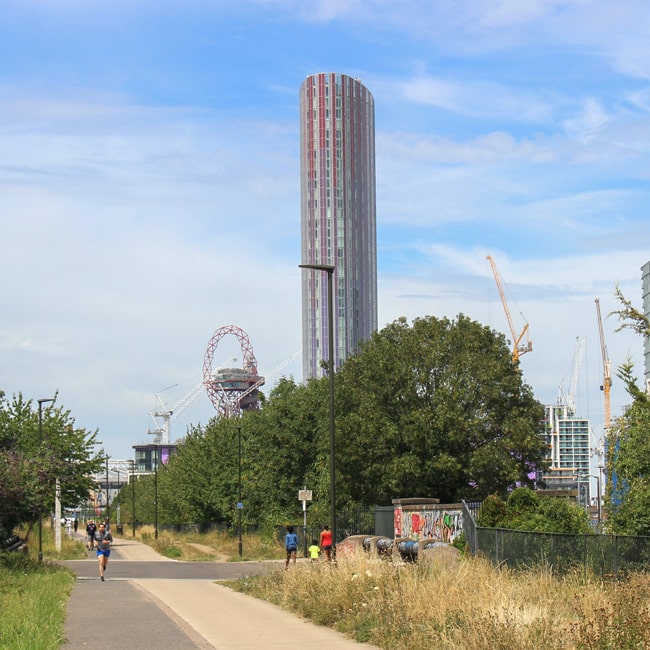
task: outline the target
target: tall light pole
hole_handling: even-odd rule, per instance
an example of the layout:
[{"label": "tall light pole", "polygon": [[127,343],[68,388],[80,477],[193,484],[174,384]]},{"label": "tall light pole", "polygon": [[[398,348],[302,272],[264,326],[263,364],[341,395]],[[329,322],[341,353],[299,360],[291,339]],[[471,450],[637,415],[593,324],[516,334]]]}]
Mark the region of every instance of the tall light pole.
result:
[{"label": "tall light pole", "polygon": [[602,521],[601,498],[601,487],[600,476],[594,475],[585,474],[580,476],[580,478],[593,478],[596,480],[597,490],[597,523],[599,527]]},{"label": "tall light pole", "polygon": [[335,270],[335,265],[317,264],[300,264],[299,268],[318,270],[327,272],[328,282],[328,343],[329,407],[330,456],[330,513],[333,547],[331,552],[335,553],[337,541],[336,512],[335,465],[335,427],[334,404],[334,374],[335,368],[334,345],[333,287],[333,274]]},{"label": "tall light pole", "polygon": [[238,436],[238,498],[237,502],[238,516],[238,548],[240,560],[241,560],[243,555],[242,534],[242,508],[243,510],[242,496],[241,460],[242,451],[241,444],[241,426],[237,426]]},{"label": "tall light pole", "polygon": [[155,540],[159,539],[158,538],[158,463],[159,465],[158,453],[159,447],[157,443],[155,446],[155,463],[154,496],[154,507],[155,529]]},{"label": "tall light pole", "polygon": [[136,535],[136,526],[135,503],[135,460],[132,459],[130,462],[131,464],[132,476],[131,474],[132,488],[132,523],[133,539]]},{"label": "tall light pole", "polygon": [[107,530],[110,526],[110,503],[109,480],[109,455],[106,458],[105,471],[106,469],[106,508]]},{"label": "tall light pole", "polygon": [[[56,395],[52,398],[48,398],[38,399],[38,420],[39,442],[40,447],[42,448],[43,439],[42,424],[42,405],[45,403],[54,403],[56,399]],[[38,547],[38,562],[42,563],[43,559],[42,544],[42,502],[39,506],[39,524]],[[56,522],[57,527],[60,522]]]}]

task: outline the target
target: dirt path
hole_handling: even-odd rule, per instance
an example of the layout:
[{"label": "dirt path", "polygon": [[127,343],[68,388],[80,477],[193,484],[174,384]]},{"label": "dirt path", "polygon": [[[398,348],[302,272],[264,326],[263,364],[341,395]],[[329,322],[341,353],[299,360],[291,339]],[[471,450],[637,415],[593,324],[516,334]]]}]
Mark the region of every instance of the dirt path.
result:
[{"label": "dirt path", "polygon": [[185,545],[191,547],[204,554],[214,556],[216,561],[221,562],[226,562],[229,560],[229,556],[225,554],[217,552],[216,550],[209,546],[196,543],[185,542]]}]

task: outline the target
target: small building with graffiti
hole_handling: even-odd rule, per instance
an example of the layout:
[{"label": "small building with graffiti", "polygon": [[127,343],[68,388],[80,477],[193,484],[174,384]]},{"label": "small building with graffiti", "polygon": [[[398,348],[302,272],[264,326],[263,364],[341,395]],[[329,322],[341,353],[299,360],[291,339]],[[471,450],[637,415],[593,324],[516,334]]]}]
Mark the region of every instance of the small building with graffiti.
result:
[{"label": "small building with graffiti", "polygon": [[431,540],[448,543],[453,541],[463,531],[462,520],[462,504],[441,504],[439,499],[433,498],[399,498],[393,499],[394,539],[407,538],[417,541]]}]

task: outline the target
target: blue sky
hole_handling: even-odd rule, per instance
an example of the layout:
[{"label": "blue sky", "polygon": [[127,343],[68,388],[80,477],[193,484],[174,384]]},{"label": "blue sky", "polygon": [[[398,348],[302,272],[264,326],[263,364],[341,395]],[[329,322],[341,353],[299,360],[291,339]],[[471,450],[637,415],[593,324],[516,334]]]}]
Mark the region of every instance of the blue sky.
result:
[{"label": "blue sky", "polygon": [[[249,335],[261,373],[269,373],[300,350],[300,275],[298,90],[306,75],[333,70],[360,78],[375,96],[380,327],[399,317],[467,315],[509,335],[508,326],[486,255],[496,259],[517,331],[528,321],[535,350],[521,359],[524,376],[542,402],[553,402],[570,381],[576,338],[588,338],[576,398],[579,414],[591,418],[596,442],[602,428],[601,363],[594,298],[600,297],[609,356],[615,367],[631,356],[642,376],[642,342],[631,333],[614,333],[615,285],[641,306],[640,266],[650,259],[650,229],[647,213],[650,171],[650,5],[641,1],[488,0],[484,2],[351,0],[126,1],[0,0],[0,215],[3,288],[0,294],[0,389],[38,399],[59,391],[59,399],[85,428],[99,428],[104,447],[113,458],[131,458],[131,444],[146,441],[157,391],[171,407],[200,381],[204,352],[214,331],[235,324]],[[188,423],[205,423],[215,412],[201,393],[172,423],[172,439],[182,436]],[[242,356],[236,340],[222,340],[214,361]],[[611,412],[618,414],[628,398],[615,377]],[[281,369],[301,380],[299,357]]]}]

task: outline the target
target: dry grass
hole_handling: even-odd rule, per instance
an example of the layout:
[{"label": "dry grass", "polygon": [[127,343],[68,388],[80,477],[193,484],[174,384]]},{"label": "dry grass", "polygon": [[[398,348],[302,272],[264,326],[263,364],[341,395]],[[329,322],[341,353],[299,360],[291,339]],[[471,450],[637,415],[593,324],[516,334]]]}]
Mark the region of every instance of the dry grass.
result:
[{"label": "dry grass", "polygon": [[271,576],[239,581],[235,588],[275,603],[317,623],[335,628],[358,640],[394,650],[426,646],[438,650],[518,650],[532,648],[539,650],[618,650],[650,648],[650,578],[636,575],[624,583],[606,583],[585,578],[583,573],[556,579],[547,568],[521,572],[495,568],[485,560],[465,559],[454,563],[434,562],[411,565],[374,560],[363,555],[351,560],[340,560],[336,566],[321,562],[314,565],[299,565],[286,572],[277,572]]},{"label": "dry grass", "polygon": [[[158,540],[155,539],[155,530],[153,526],[144,526],[136,530],[136,539],[146,543],[165,556],[188,561],[239,561],[239,539],[226,532],[216,531],[205,533],[174,533],[166,531],[159,531]],[[279,542],[267,540],[258,535],[242,535],[242,560],[247,561],[269,559],[280,559],[284,557],[283,545]]]}]

